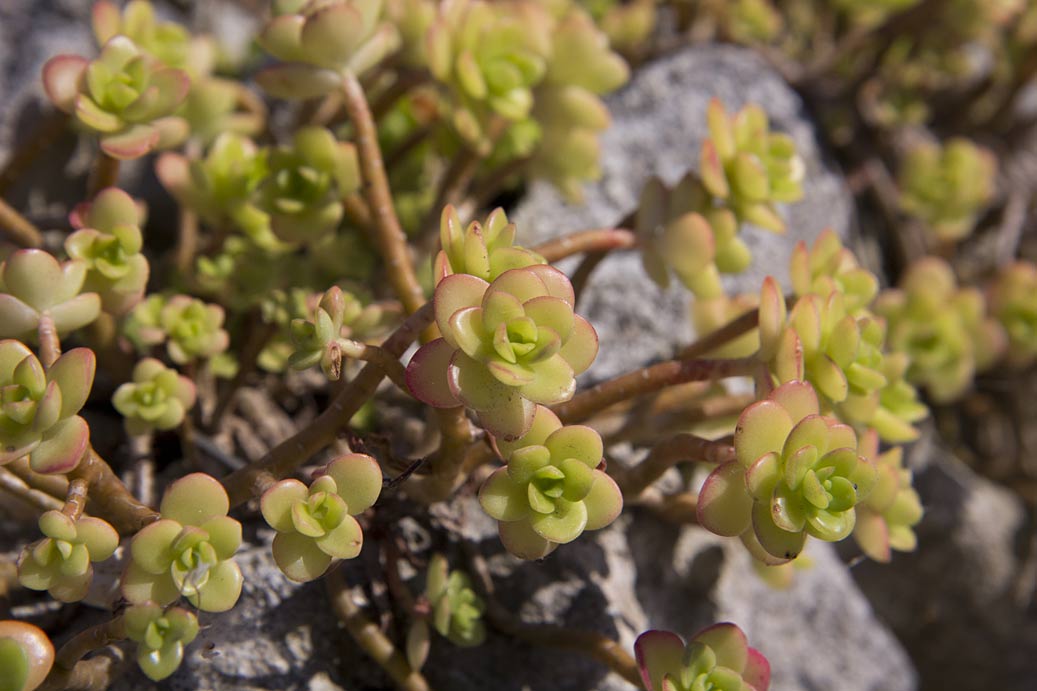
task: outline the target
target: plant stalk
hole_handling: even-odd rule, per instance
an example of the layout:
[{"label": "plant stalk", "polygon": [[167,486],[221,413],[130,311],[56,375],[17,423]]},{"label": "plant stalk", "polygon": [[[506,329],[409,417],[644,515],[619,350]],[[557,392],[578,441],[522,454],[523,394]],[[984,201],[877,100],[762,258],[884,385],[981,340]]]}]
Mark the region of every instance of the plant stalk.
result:
[{"label": "plant stalk", "polygon": [[41,247],[43,243],[43,237],[38,228],[6,202],[0,198],[0,230],[15,244],[24,248],[34,248]]}]

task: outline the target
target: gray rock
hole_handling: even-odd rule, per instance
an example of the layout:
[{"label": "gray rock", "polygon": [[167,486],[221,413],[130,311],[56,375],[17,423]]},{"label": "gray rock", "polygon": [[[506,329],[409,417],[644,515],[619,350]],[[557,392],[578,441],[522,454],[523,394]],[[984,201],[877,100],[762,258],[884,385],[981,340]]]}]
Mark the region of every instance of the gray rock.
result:
[{"label": "gray rock", "polygon": [[[797,94],[753,51],[729,46],[691,47],[641,68],[626,87],[606,99],[614,123],[602,136],[602,179],[585,187],[585,204],[570,205],[547,183],[535,183],[514,214],[522,242],[530,244],[579,229],[614,226],[636,208],[643,183],[654,174],[673,184],[691,169],[697,169],[701,143],[708,134],[705,117],[710,98],[719,97],[731,113],[752,101],[764,106],[774,127],[793,136],[806,167],[803,200],[782,209],[789,231],[782,237],[752,227],[742,233],[754,254],[754,265],[745,273],[727,280],[728,291],[756,293],[765,275],[773,275],[788,285],[788,259],[797,240],[812,241],[824,228],[833,227],[843,238],[850,238],[854,202],[840,175],[825,158],[812,125]],[[592,276],[580,309],[607,336],[587,378],[594,380],[610,377],[635,365],[670,356],[677,345],[688,343],[693,334],[687,316],[688,292],[679,286],[662,292],[641,270],[639,258],[631,253],[607,258]]]},{"label": "gray rock", "polygon": [[912,449],[911,460],[917,469],[914,482],[927,513],[917,528],[918,548],[914,553],[896,554],[888,566],[864,562],[852,571],[858,583],[869,596],[880,616],[892,627],[915,661],[924,688],[953,689],[999,688],[1008,691],[1024,691],[1037,686],[1037,622],[1034,605],[1035,589],[1033,523],[1018,495],[977,475],[938,444],[931,432]]}]

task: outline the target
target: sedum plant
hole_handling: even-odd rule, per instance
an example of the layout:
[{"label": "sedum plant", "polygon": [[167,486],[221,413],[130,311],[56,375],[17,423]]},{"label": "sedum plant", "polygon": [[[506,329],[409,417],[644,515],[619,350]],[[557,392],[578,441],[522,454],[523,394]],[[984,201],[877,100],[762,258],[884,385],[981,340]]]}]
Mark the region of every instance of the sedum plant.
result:
[{"label": "sedum plant", "polygon": [[573,313],[574,295],[570,281],[558,270],[548,266],[535,265],[506,271],[490,283],[469,274],[454,274],[439,281],[433,298],[437,324],[443,336],[421,347],[408,366],[408,386],[421,401],[436,407],[454,407],[462,404],[476,411],[482,424],[492,433],[509,440],[528,432],[539,404],[549,405],[570,399],[575,391],[575,376],[588,368],[597,353],[597,335],[590,323]]},{"label": "sedum plant", "polygon": [[686,644],[675,634],[667,631],[653,630],[641,634],[635,642],[636,659],[645,688],[649,691],[767,691],[770,680],[770,663],[757,649],[749,647],[744,633],[733,623],[719,623],[700,631]]},{"label": "sedum plant", "polygon": [[1002,326],[1007,336],[1007,359],[1015,365],[1024,367],[1037,359],[1037,301],[1033,300],[1037,292],[1037,266],[1031,262],[1019,261],[1003,269],[993,283],[989,291],[990,311]]},{"label": "sedum plant", "polygon": [[485,605],[481,598],[473,591],[470,579],[463,571],[449,569],[449,564],[444,556],[437,553],[430,559],[427,572],[425,596],[432,610],[431,620],[436,631],[455,645],[463,647],[473,647],[481,645],[485,639],[486,629],[482,617]]},{"label": "sedum plant", "polygon": [[510,553],[525,559],[540,559],[560,545],[571,542],[586,530],[599,530],[613,522],[622,509],[623,497],[615,481],[599,468],[603,457],[602,440],[592,428],[579,425],[564,426],[549,409],[539,405],[532,426],[527,433],[515,440],[497,439],[497,448],[507,464],[494,472],[481,487],[478,497],[483,509],[498,522],[501,540]]},{"label": "sedum plant", "polygon": [[0,466],[27,456],[32,470],[42,473],[65,473],[75,468],[89,448],[89,428],[85,420],[77,414],[86,402],[94,380],[96,361],[93,352],[85,348],[76,348],[64,354],[46,369],[28,347],[15,340],[1,340],[0,345]]},{"label": "sedum plant", "polygon": [[911,471],[903,467],[903,449],[897,445],[879,454],[878,434],[871,430],[860,437],[859,452],[862,457],[874,460],[877,473],[875,485],[866,499],[858,506],[856,523],[853,534],[856,541],[868,557],[881,562],[888,562],[891,558],[891,550],[904,551],[914,551],[918,541],[912,528],[922,520],[923,510],[919,496],[911,484]]},{"label": "sedum plant", "polygon": [[99,295],[102,308],[107,312],[118,315],[127,312],[143,298],[150,271],[148,261],[141,252],[143,239],[140,227],[144,215],[130,196],[117,188],[107,188],[99,193],[92,202],[78,209],[71,220],[78,230],[67,237],[64,245],[69,257],[86,265],[88,271],[81,290]]},{"label": "sedum plant", "polygon": [[94,292],[82,292],[87,276],[88,264],[77,260],[60,263],[50,254],[41,250],[30,249],[13,252],[0,267],[0,337],[26,339],[34,337],[46,317],[60,336],[94,322],[100,312],[102,299]]},{"label": "sedum plant", "polygon": [[462,223],[456,209],[449,205],[444,208],[440,223],[440,242],[442,248],[435,257],[433,272],[437,284],[447,276],[454,274],[467,274],[491,283],[507,270],[547,263],[544,259],[531,250],[514,245],[516,230],[514,224],[510,223],[503,209],[494,209],[482,225],[473,220],[466,228]]},{"label": "sedum plant", "polygon": [[187,122],[173,114],[186,97],[190,86],[190,79],[184,71],[170,67],[144,52],[128,37],[116,34],[106,41],[98,58],[91,62],[79,56],[61,55],[51,59],[44,67],[43,80],[47,94],[55,106],[71,114],[81,126],[99,135],[102,152],[116,159],[135,159],[157,148],[167,148],[181,142],[187,136]]},{"label": "sedum plant", "polygon": [[196,638],[199,632],[199,623],[194,613],[179,607],[164,608],[152,602],[146,602],[128,607],[123,615],[127,638],[137,644],[136,659],[139,667],[150,680],[160,681],[172,675],[183,660],[184,648]]},{"label": "sedum plant", "polygon": [[183,596],[196,608],[209,612],[223,612],[233,607],[242,591],[242,573],[232,558],[241,543],[241,524],[228,516],[229,498],[220,483],[208,475],[193,473],[176,480],[165,492],[160,507],[160,519],[139,531],[130,542],[130,559],[122,579],[122,594],[132,604],[152,602],[164,607]]},{"label": "sedum plant", "polygon": [[113,395],[112,402],[117,411],[124,417],[124,423],[127,433],[132,436],[145,434],[152,431],[174,429],[182,423],[186,412],[192,408],[196,399],[196,387],[190,379],[178,374],[174,369],[166,367],[161,361],[153,358],[146,358],[139,361],[134,368],[131,381],[120,385]]},{"label": "sedum plant", "polygon": [[52,597],[63,602],[74,602],[82,599],[86,594],[93,577],[93,562],[105,561],[113,554],[119,543],[118,534],[110,524],[99,518],[84,516],[74,519],[60,511],[52,510],[44,513],[39,520],[39,527],[45,538],[25,548],[20,556],[18,573],[19,581],[24,587],[34,590],[47,590]]},{"label": "sedum plant", "polygon": [[788,562],[799,555],[809,535],[825,541],[841,541],[853,531],[856,517],[854,507],[866,497],[877,479],[874,463],[857,455],[857,439],[853,429],[833,418],[819,415],[818,398],[808,383],[792,381],[775,389],[767,398],[748,406],[739,418],[734,437],[735,459],[718,466],[708,477],[699,494],[698,515],[702,526],[723,536],[743,536],[743,540],[758,559],[770,563]]},{"label": "sedum plant", "polygon": [[47,635],[39,628],[31,624],[16,620],[0,620],[0,667],[5,673],[0,685],[1,691],[35,691],[44,681],[53,667],[55,656],[54,647]]},{"label": "sedum plant", "polygon": [[277,532],[272,545],[274,558],[279,568],[293,581],[310,581],[323,575],[335,560],[355,558],[364,544],[361,526],[354,517],[369,509],[376,501],[382,489],[382,474],[377,461],[368,455],[354,453],[340,457],[329,464],[309,487],[294,479],[282,480],[264,493],[261,502],[262,517]]},{"label": "sedum plant", "polygon": [[904,158],[898,180],[901,191],[900,206],[907,214],[922,221],[935,239],[942,241],[958,241],[971,234],[979,216],[991,203],[996,193],[997,163],[991,152],[965,139],[954,138],[941,145],[930,143],[921,143],[911,148]]},{"label": "sedum plant", "polygon": [[140,351],[165,342],[168,355],[176,364],[185,364],[194,360],[212,358],[226,350],[229,344],[229,334],[222,328],[225,314],[219,305],[206,303],[186,295],[174,295],[167,298],[161,295],[152,295],[135,308],[124,326],[126,335]]}]

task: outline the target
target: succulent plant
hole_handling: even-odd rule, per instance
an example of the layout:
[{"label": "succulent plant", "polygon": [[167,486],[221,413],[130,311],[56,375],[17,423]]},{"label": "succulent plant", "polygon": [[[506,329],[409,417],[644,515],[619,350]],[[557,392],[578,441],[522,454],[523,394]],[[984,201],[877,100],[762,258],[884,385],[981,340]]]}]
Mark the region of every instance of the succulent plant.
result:
[{"label": "succulent plant", "polygon": [[793,202],[802,197],[801,183],[804,173],[804,164],[796,152],[795,143],[787,134],[770,132],[767,114],[757,105],[744,107],[733,119],[729,116],[720,101],[714,97],[710,104],[707,116],[710,134],[702,146],[700,175],[707,191],[730,207],[740,221],[748,222],[775,232],[784,232],[785,226],[773,204],[777,202]]},{"label": "succulent plant", "polygon": [[535,265],[504,272],[491,283],[467,274],[452,274],[439,282],[434,293],[435,316],[443,337],[427,343],[414,355],[407,369],[408,385],[419,400],[436,407],[468,406],[477,412],[481,422],[493,435],[515,439],[530,429],[537,404],[550,405],[570,399],[575,391],[575,376],[589,367],[597,352],[597,335],[590,323],[573,313],[574,296],[571,282],[558,270],[548,266]]},{"label": "succulent plant", "polygon": [[99,134],[101,150],[115,159],[131,159],[140,157],[157,148],[168,148],[181,142],[188,134],[188,122],[173,114],[186,97],[190,86],[190,79],[185,72],[165,65],[143,51],[129,37],[117,35],[107,40],[98,58],[91,62],[79,56],[60,55],[48,61],[43,68],[44,86],[48,96],[55,106],[71,114],[80,125]]},{"label": "succulent plant", "polygon": [[425,591],[425,595],[432,609],[431,619],[436,630],[456,645],[463,647],[480,646],[485,639],[486,631],[482,618],[485,606],[482,600],[474,591],[469,577],[462,571],[449,569],[449,564],[444,556],[437,553],[429,561]]},{"label": "succulent plant", "polygon": [[52,669],[55,657],[53,645],[45,633],[36,626],[17,620],[0,620],[0,667],[5,673],[0,685],[1,691],[33,691],[42,684]]},{"label": "succulent plant", "polygon": [[909,149],[903,160],[899,176],[901,192],[900,205],[906,213],[923,221],[937,239],[947,241],[959,240],[971,234],[979,215],[992,201],[996,192],[997,163],[993,153],[965,139],[953,138],[942,146],[926,142]]},{"label": "succulent plant", "polygon": [[484,482],[478,495],[484,511],[498,521],[501,540],[510,553],[525,559],[540,559],[560,545],[571,542],[586,530],[596,530],[608,526],[622,511],[623,497],[616,483],[600,469],[603,455],[602,439],[594,429],[581,425],[563,426],[555,414],[543,406],[538,406],[531,428],[522,436],[512,441],[496,439],[498,451],[507,461],[506,466],[498,469]]},{"label": "succulent plant", "polygon": [[360,74],[376,64],[398,47],[400,39],[395,27],[387,22],[380,22],[383,0],[274,0],[274,17],[256,38],[264,49],[284,63],[265,69],[256,79],[271,94],[284,98],[306,99],[324,95],[340,87],[342,71]]},{"label": "succulent plant", "polygon": [[725,4],[725,10],[723,16],[723,24],[725,32],[736,42],[748,44],[759,43],[767,43],[776,37],[782,28],[782,16],[769,0],[733,0]]},{"label": "succulent plant", "polygon": [[241,543],[241,524],[228,516],[229,500],[226,492],[216,479],[201,473],[192,473],[177,480],[167,488],[160,505],[161,519],[146,526],[135,535],[130,544],[130,559],[122,578],[122,594],[132,605],[152,602],[164,607],[183,596],[195,607],[203,611],[221,612],[233,608],[242,590],[242,573],[232,558]]},{"label": "succulent plant", "polygon": [[1007,356],[1010,362],[1017,366],[1025,366],[1037,359],[1037,272],[1037,265],[1031,262],[1019,261],[1001,269],[989,292],[990,310],[1003,327],[1008,339]]},{"label": "succulent plant", "polygon": [[192,37],[184,27],[173,22],[158,21],[152,3],[146,0],[132,0],[124,6],[121,13],[116,5],[108,0],[101,0],[94,4],[92,12],[92,29],[98,45],[103,46],[118,34],[127,37],[142,50],[168,67],[184,70],[193,77],[207,74],[211,69],[215,56],[212,41],[204,37]]},{"label": "succulent plant", "polygon": [[975,373],[993,364],[1004,350],[1006,337],[999,323],[987,315],[984,296],[975,289],[959,288],[951,268],[942,259],[927,257],[913,263],[903,277],[898,289],[884,291],[876,301],[875,311],[886,318],[889,326],[888,340],[891,350],[905,352],[911,360],[906,376],[909,381],[924,387],[936,402],[949,402],[961,396],[971,385]]},{"label": "succulent plant", "polygon": [[874,460],[877,472],[876,482],[870,494],[857,508],[857,521],[854,531],[854,538],[865,554],[876,561],[887,562],[891,560],[891,550],[904,551],[914,551],[917,541],[913,528],[922,520],[923,510],[919,496],[912,486],[912,473],[903,467],[903,447],[895,446],[880,454],[877,434],[873,429],[860,436],[859,452],[862,457]]},{"label": "succulent plant", "polygon": [[20,584],[32,590],[47,590],[52,597],[63,602],[74,602],[82,599],[86,594],[93,576],[92,562],[104,561],[111,557],[120,542],[118,534],[110,524],[99,518],[85,516],[74,520],[60,511],[52,510],[41,514],[38,525],[45,538],[24,548],[19,561],[18,575]]},{"label": "succulent plant", "polygon": [[440,5],[440,12],[426,35],[426,52],[428,68],[436,79],[449,86],[454,97],[452,120],[456,130],[474,148],[488,153],[490,145],[486,130],[491,116],[496,115],[511,121],[524,120],[529,114],[534,102],[532,90],[544,77],[549,49],[550,16],[537,3],[493,3],[480,0],[459,0]]},{"label": "succulent plant", "polygon": [[360,188],[360,177],[355,148],[351,143],[337,141],[330,131],[320,127],[304,127],[294,134],[291,147],[279,147],[272,151],[269,158],[270,171],[259,191],[259,207],[269,215],[272,230],[280,239],[291,242],[311,241],[336,227],[343,216],[342,198]]},{"label": "succulent plant", "polygon": [[0,345],[0,464],[5,464],[28,455],[32,470],[43,473],[65,473],[76,467],[89,447],[89,428],[85,420],[77,415],[85,403],[92,387],[95,370],[95,358],[93,352],[85,348],[76,348],[65,353],[50,367],[45,369],[27,346],[15,340],[1,340]]},{"label": "succulent plant", "polygon": [[160,681],[171,675],[179,666],[183,659],[184,647],[195,639],[200,629],[196,615],[178,606],[165,609],[152,601],[129,606],[123,614],[123,619],[127,637],[138,644],[136,658],[139,666],[146,676],[154,681]]},{"label": "succulent plant", "polygon": [[140,349],[166,342],[169,357],[177,364],[183,364],[199,358],[210,358],[224,351],[229,343],[229,336],[223,328],[224,312],[222,308],[185,295],[175,295],[170,297],[150,296],[131,313],[130,319],[124,327],[128,338]]},{"label": "succulent plant", "polygon": [[718,466],[707,479],[699,494],[698,515],[702,526],[723,536],[740,536],[751,532],[744,541],[757,558],[770,564],[793,560],[802,550],[808,534],[826,541],[838,541],[848,536],[855,526],[855,506],[869,494],[877,476],[873,463],[857,455],[857,438],[852,428],[820,413],[815,391],[806,382],[794,381],[778,386],[767,398],[747,407],[738,420],[734,440],[736,459]]},{"label": "succulent plant", "polygon": [[170,430],[180,425],[186,412],[193,407],[196,397],[195,386],[190,379],[178,374],[176,370],[166,367],[161,361],[151,358],[145,358],[137,363],[133,370],[132,381],[120,385],[113,394],[112,402],[117,411],[124,417],[124,422],[128,435],[142,435],[154,430]]},{"label": "succulent plant", "polygon": [[700,631],[686,644],[675,634],[667,631],[653,630],[641,634],[635,642],[635,654],[645,688],[650,691],[767,691],[770,680],[770,665],[766,658],[756,649],[749,647],[744,633],[735,624],[719,623]]},{"label": "succulent plant", "polygon": [[436,256],[433,270],[435,283],[452,274],[470,274],[490,283],[507,270],[546,263],[544,259],[533,251],[514,245],[516,230],[514,224],[509,222],[503,209],[494,209],[482,225],[473,220],[467,227],[463,226],[454,206],[448,205],[443,210],[440,225],[441,250]]},{"label": "succulent plant", "polygon": [[368,455],[353,453],[342,456],[331,462],[308,488],[302,482],[292,479],[282,480],[264,493],[261,502],[261,511],[268,524],[277,531],[272,546],[275,561],[288,578],[297,581],[308,581],[321,577],[336,559],[352,559],[360,553],[364,541],[361,527],[354,517],[370,508],[378,498],[382,487],[382,474],[377,461]]},{"label": "succulent plant", "polygon": [[102,309],[110,313],[123,315],[142,299],[150,272],[148,261],[141,252],[143,240],[140,227],[143,215],[130,195],[116,188],[107,188],[99,193],[92,202],[80,208],[73,214],[72,223],[78,229],[65,240],[65,250],[72,259],[83,262],[88,270],[81,290],[88,292],[100,295]]},{"label": "succulent plant", "polygon": [[223,133],[213,141],[204,159],[190,161],[181,154],[169,152],[160,156],[156,164],[156,171],[163,185],[181,204],[196,211],[202,219],[216,227],[236,226],[257,243],[266,246],[276,242],[270,233],[270,217],[258,208],[256,201],[256,191],[269,174],[268,151],[257,147],[251,139],[234,133]]},{"label": "succulent plant", "polygon": [[0,338],[35,339],[42,315],[49,315],[58,334],[63,335],[87,325],[94,321],[100,313],[102,299],[94,292],[81,293],[87,275],[88,265],[81,261],[58,262],[53,256],[42,250],[29,249],[14,251],[0,267]]},{"label": "succulent plant", "polygon": [[845,308],[850,315],[858,316],[871,305],[878,292],[878,281],[874,274],[861,266],[853,252],[844,246],[838,235],[832,229],[827,229],[818,236],[810,249],[802,240],[795,246],[790,263],[790,274],[795,295],[799,298],[811,293],[820,296],[826,296],[834,291],[841,294]]}]

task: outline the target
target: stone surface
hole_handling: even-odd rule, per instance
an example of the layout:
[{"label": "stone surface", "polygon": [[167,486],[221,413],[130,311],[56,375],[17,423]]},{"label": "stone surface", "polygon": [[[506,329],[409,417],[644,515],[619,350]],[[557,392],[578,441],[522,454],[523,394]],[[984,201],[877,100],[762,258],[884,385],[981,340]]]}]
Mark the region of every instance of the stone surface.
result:
[{"label": "stone surface", "polygon": [[[602,136],[602,180],[586,186],[584,205],[568,205],[550,185],[536,183],[511,217],[518,225],[520,242],[530,244],[578,229],[615,226],[636,208],[643,183],[654,174],[673,184],[689,169],[697,169],[701,143],[707,135],[706,110],[711,97],[719,97],[730,113],[751,102],[763,105],[774,128],[792,135],[805,164],[804,199],[781,209],[789,230],[783,237],[752,227],[741,232],[754,253],[754,265],[745,273],[727,280],[729,291],[757,293],[764,276],[772,274],[787,284],[789,256],[797,240],[812,241],[824,228],[832,227],[846,239],[851,234],[853,201],[839,173],[826,160],[813,127],[797,94],[752,51],[729,46],[706,46],[686,49],[641,68],[626,87],[606,99],[614,123]],[[687,316],[688,292],[677,285],[663,292],[643,273],[638,255],[627,253],[607,258],[592,275],[580,309],[599,329],[609,334],[587,378],[594,380],[612,376],[634,365],[670,356],[677,345],[688,343],[693,334]]]}]

